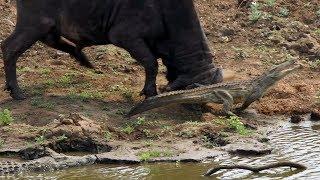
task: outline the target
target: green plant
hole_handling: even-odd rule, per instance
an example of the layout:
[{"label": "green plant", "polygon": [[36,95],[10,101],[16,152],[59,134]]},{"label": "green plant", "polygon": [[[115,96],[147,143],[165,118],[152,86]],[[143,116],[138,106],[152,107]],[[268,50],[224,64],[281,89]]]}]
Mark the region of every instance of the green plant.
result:
[{"label": "green plant", "polygon": [[271,7],[275,7],[274,6],[276,2],[276,0],[266,0],[265,2],[267,6]]},{"label": "green plant", "polygon": [[46,79],[44,83],[45,85],[45,86],[49,87],[53,87],[54,86],[56,82],[55,81],[51,79],[47,79],[47,81]]},{"label": "green plant", "polygon": [[58,83],[63,87],[65,87],[69,86],[72,82],[72,80],[73,76],[70,74],[66,74],[64,75],[58,79]]},{"label": "green plant", "polygon": [[121,131],[126,133],[127,134],[131,134],[134,130],[136,128],[140,126],[145,125],[146,122],[145,117],[138,117],[135,121],[128,123],[123,127]]},{"label": "green plant", "polygon": [[244,50],[240,48],[232,47],[236,54],[235,60],[242,60],[248,57],[248,55]]},{"label": "green plant", "polygon": [[320,7],[318,11],[316,11],[316,14],[319,18],[320,16]]},{"label": "green plant", "polygon": [[113,92],[120,92],[123,98],[127,99],[128,100],[132,100],[133,98],[134,91],[130,88],[128,88],[125,86],[121,84],[120,85],[116,85],[112,86],[111,87],[110,91]]},{"label": "green plant", "polygon": [[145,142],[145,146],[149,147],[154,145],[154,144],[153,140],[148,140],[146,141]]},{"label": "green plant", "polygon": [[313,70],[320,69],[320,59],[317,60],[313,62],[310,62],[309,64],[311,69]]},{"label": "green plant", "polygon": [[145,117],[137,117],[137,119],[134,124],[136,125],[134,126],[138,126],[143,125],[146,123]]},{"label": "green plant", "polygon": [[123,127],[121,131],[127,134],[130,134],[134,132],[134,127],[132,127],[132,126],[127,124],[124,128]]},{"label": "green plant", "polygon": [[246,135],[250,134],[250,132],[244,125],[240,120],[241,119],[237,116],[231,116],[228,120],[229,127],[234,130],[239,134],[242,135]]},{"label": "green plant", "polygon": [[154,158],[165,157],[172,157],[173,155],[174,154],[168,151],[159,151],[151,150],[153,151],[139,152],[138,155],[140,160],[143,161],[147,161]]},{"label": "green plant", "polygon": [[216,146],[211,142],[209,137],[205,135],[202,137],[202,141],[204,142],[204,146],[207,148],[212,148]]},{"label": "green plant", "polygon": [[38,144],[43,144],[44,143],[46,139],[45,136],[41,135],[41,136],[35,138],[35,142]]},{"label": "green plant", "polygon": [[317,104],[320,104],[320,91],[318,91],[317,95],[316,93],[316,98]]},{"label": "green plant", "polygon": [[5,126],[10,125],[13,121],[14,120],[11,114],[11,111],[7,109],[2,110],[4,111],[0,111],[0,124],[1,126]]},{"label": "green plant", "polygon": [[78,100],[86,102],[92,99],[99,99],[103,98],[103,94],[102,94],[99,92],[88,92],[87,91],[79,93],[71,92],[66,96],[70,99],[73,100]]},{"label": "green plant", "polygon": [[51,102],[47,101],[40,97],[34,97],[36,98],[32,98],[31,103],[31,105],[38,108],[53,109],[55,106],[55,104]]},{"label": "green plant", "polygon": [[254,4],[253,2],[250,6],[251,12],[249,16],[249,20],[254,23],[258,21],[262,16],[263,14],[260,10],[260,4],[256,2]]},{"label": "green plant", "polygon": [[285,8],[281,8],[279,12],[279,16],[282,17],[288,17],[290,12],[289,9]]},{"label": "green plant", "polygon": [[178,134],[179,137],[188,138],[192,138],[196,136],[196,132],[195,134],[194,130],[185,129],[187,130],[180,131]]},{"label": "green plant", "polygon": [[5,142],[4,140],[0,138],[0,150],[2,148]]},{"label": "green plant", "polygon": [[106,130],[104,133],[104,138],[106,141],[110,141],[112,137],[112,133],[110,131]]},{"label": "green plant", "polygon": [[68,139],[68,137],[64,134],[62,135],[58,137],[57,136],[57,141],[64,141]]},{"label": "green plant", "polygon": [[17,72],[20,73],[32,72],[33,70],[29,67],[24,67],[22,68],[17,68]]},{"label": "green plant", "polygon": [[47,75],[51,73],[51,69],[47,68],[40,68],[39,70],[40,74],[45,75]]}]

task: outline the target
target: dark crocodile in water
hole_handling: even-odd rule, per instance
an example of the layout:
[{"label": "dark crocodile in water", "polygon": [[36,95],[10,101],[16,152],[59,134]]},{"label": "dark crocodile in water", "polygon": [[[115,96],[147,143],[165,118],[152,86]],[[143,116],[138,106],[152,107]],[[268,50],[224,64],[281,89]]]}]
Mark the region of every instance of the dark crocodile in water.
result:
[{"label": "dark crocodile in water", "polygon": [[[36,159],[25,162],[10,161],[6,161],[0,162],[0,176],[4,176],[12,174],[16,174],[26,172],[45,172],[65,169],[75,167],[86,166],[96,164],[118,163],[133,164],[141,163],[142,162],[133,158],[117,158],[107,153],[98,154],[94,155],[76,156],[69,156],[62,154],[57,153],[49,148],[45,148],[43,153],[41,155],[45,154],[47,156]],[[284,166],[288,166],[297,168],[302,169],[306,169],[306,167],[302,165],[294,163],[288,162],[280,162],[271,165],[259,167],[252,167],[243,165],[239,166],[220,166],[216,168],[209,170],[206,175],[209,176],[213,173],[221,169],[232,169],[237,168],[248,169],[256,172],[270,168],[280,167]],[[185,158],[181,157],[175,158],[162,159],[147,161],[152,163],[157,162],[200,162],[202,158],[208,157],[212,157],[212,150],[210,150],[210,153],[206,152],[203,152],[203,157],[199,157],[194,159],[190,158]],[[42,150],[38,151],[42,153]]]},{"label": "dark crocodile in water", "polygon": [[68,156],[61,154],[59,154],[50,149],[46,148],[46,151],[49,152],[50,156],[42,157],[41,158],[25,162],[8,161],[0,162],[0,175],[12,174],[16,174],[22,172],[41,172],[58,170],[67,168],[76,167],[87,165],[91,165],[95,163],[97,159],[98,158],[94,155],[78,156]]}]

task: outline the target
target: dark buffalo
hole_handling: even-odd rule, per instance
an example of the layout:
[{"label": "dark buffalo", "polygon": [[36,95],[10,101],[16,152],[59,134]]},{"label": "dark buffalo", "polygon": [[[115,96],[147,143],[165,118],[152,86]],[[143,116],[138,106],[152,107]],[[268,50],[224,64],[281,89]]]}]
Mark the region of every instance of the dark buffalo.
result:
[{"label": "dark buffalo", "polygon": [[4,66],[6,78],[6,90],[10,90],[12,98],[19,99],[24,99],[24,95],[18,85],[16,74],[16,62],[20,55],[38,41],[42,42],[51,47],[71,54],[80,64],[89,67],[93,67],[81,50],[85,47],[95,45],[112,44],[125,49],[145,68],[146,78],[142,93],[148,97],[156,95],[156,78],[158,71],[158,58],[162,59],[167,68],[167,78],[169,82],[166,90],[179,90],[196,83],[203,84],[212,84],[222,81],[222,74],[220,68],[215,68],[212,62],[212,56],[208,47],[206,38],[202,29],[192,0],[17,0],[17,22],[15,30],[3,43],[1,47],[4,55]]}]

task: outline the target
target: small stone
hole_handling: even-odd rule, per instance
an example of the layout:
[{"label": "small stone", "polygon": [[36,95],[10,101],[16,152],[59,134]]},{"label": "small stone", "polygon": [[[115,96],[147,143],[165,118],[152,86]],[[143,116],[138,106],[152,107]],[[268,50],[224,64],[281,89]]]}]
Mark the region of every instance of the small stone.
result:
[{"label": "small stone", "polygon": [[310,120],[313,121],[320,121],[320,112],[318,111],[313,111],[310,116]]},{"label": "small stone", "polygon": [[297,124],[304,120],[300,115],[292,115],[290,119],[290,122],[296,124]]},{"label": "small stone", "polygon": [[228,151],[229,153],[233,154],[249,156],[255,156],[269,154],[271,153],[272,149],[270,145],[265,144],[257,142],[258,143],[236,143],[227,145],[224,149]]}]

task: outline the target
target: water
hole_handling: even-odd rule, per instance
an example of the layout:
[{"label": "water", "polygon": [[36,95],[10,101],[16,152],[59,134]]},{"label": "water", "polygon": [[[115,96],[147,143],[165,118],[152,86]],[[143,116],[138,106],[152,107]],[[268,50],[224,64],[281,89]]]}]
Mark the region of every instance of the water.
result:
[{"label": "water", "polygon": [[[225,155],[217,158],[212,161],[208,161],[203,163],[170,163],[131,165],[98,165],[87,167],[77,168],[40,174],[23,174],[18,177],[22,179],[93,179],[97,180],[102,179],[113,179],[117,180],[128,179],[133,180],[137,179],[156,180],[165,180],[169,179],[180,180],[215,179],[289,179],[320,179],[320,124],[315,124],[307,121],[302,124],[293,126],[288,124],[269,134],[271,144],[275,149],[272,154],[260,157],[246,157]],[[289,168],[280,168],[263,171],[257,174],[244,170],[223,170],[218,172],[211,177],[202,177],[201,175],[214,165],[240,164],[253,165],[263,165],[280,161],[291,161],[300,163],[305,165],[309,168],[304,171],[292,170]]]}]

